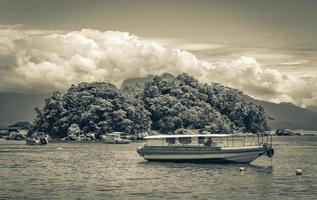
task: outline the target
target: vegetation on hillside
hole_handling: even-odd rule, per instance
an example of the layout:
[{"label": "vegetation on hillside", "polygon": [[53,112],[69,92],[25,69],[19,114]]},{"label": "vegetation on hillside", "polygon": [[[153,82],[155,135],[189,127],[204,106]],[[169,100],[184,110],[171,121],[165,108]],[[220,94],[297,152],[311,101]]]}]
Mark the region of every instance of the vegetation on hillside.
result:
[{"label": "vegetation on hillside", "polygon": [[10,127],[16,127],[26,130],[31,130],[32,128],[32,124],[30,122],[26,121],[19,121],[9,126]]},{"label": "vegetation on hillside", "polygon": [[53,93],[53,95],[45,100],[45,106],[41,109],[36,108],[37,116],[34,122],[34,131],[38,131],[45,132],[54,137],[66,137],[68,130],[73,124],[77,124],[83,134],[94,133],[98,139],[104,133],[115,131],[121,131],[131,133],[143,132],[150,129],[151,123],[149,116],[149,112],[145,110],[141,102],[129,102],[115,86],[109,83],[82,83],[76,86],[72,85],[64,95],[58,92]]},{"label": "vegetation on hillside", "polygon": [[34,121],[34,126],[33,131],[39,131],[48,133],[53,137],[61,138],[69,135],[69,129],[77,127],[79,134],[89,134],[94,133],[98,139],[105,133],[115,131],[119,131],[126,132],[130,134],[144,132],[152,130],[158,131],[164,133],[173,133],[179,129],[191,129],[213,133],[230,133],[234,131],[251,132],[255,133],[268,130],[267,120],[263,108],[245,100],[243,93],[237,90],[225,87],[217,83],[207,84],[202,84],[192,77],[186,74],[181,74],[174,78],[164,76],[155,76],[142,86],[134,87],[126,87],[121,90],[109,83],[100,82],[90,83],[83,83],[76,85],[72,85],[65,94],[56,92],[50,97],[45,100],[45,104],[41,109],[36,108],[37,117]]}]

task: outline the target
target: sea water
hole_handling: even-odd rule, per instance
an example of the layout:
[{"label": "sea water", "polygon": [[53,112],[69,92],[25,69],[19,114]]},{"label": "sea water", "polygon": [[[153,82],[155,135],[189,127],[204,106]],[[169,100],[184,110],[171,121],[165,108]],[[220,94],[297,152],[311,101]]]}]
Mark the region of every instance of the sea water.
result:
[{"label": "sea water", "polygon": [[[241,164],[204,164],[148,162],[139,157],[135,150],[143,143],[134,143],[126,145],[94,143],[87,144],[71,143],[52,143],[46,146],[26,146],[24,142],[0,141],[0,199],[232,199],[317,199],[317,136],[287,136],[274,138],[275,155],[271,164],[271,159],[267,157],[262,157],[256,160],[249,165]],[[296,177],[296,171],[299,167],[303,171],[303,175]],[[244,170],[240,171],[241,166]]]}]

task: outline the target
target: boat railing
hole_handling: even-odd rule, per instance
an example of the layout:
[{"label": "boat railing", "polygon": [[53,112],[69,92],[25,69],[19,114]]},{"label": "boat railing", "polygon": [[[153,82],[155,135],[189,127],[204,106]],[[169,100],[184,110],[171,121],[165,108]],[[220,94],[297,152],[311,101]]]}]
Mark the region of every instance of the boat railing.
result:
[{"label": "boat railing", "polygon": [[[242,147],[259,146],[263,145],[272,146],[272,135],[266,134],[240,134],[236,135],[232,135],[224,137],[204,137],[206,138],[198,137],[188,138],[187,140],[184,138],[165,138],[153,139],[147,140],[145,146],[159,146],[182,147],[200,147],[204,146],[219,147]],[[209,143],[208,140],[212,140]]]},{"label": "boat railing", "polygon": [[264,134],[256,134],[248,135],[250,134],[246,135],[235,135],[227,137],[226,138],[221,140],[218,144],[222,147],[237,147],[256,146],[265,145],[272,146],[272,135]]}]

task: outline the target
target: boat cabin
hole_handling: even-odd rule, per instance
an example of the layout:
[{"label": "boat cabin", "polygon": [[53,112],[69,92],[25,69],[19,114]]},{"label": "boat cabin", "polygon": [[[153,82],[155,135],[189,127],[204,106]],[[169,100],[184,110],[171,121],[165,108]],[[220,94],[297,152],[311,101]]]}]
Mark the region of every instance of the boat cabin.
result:
[{"label": "boat cabin", "polygon": [[169,146],[173,147],[182,146],[200,147],[204,146],[209,147],[232,147],[253,146],[257,146],[265,144],[272,144],[272,135],[264,134],[198,134],[194,135],[159,135],[144,137],[147,141],[145,146]]},{"label": "boat cabin", "polygon": [[272,135],[262,134],[257,135],[255,134],[199,134],[195,135],[159,135],[146,137],[147,142],[144,146],[137,149],[138,154],[148,161],[185,162],[220,163],[224,162],[244,163],[249,163],[263,155],[270,157],[274,156],[274,150],[272,146]]}]

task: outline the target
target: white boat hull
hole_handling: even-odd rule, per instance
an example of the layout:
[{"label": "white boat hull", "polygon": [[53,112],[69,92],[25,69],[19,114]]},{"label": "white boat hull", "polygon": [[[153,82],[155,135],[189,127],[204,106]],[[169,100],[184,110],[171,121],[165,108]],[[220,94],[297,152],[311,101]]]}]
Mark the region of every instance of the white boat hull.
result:
[{"label": "white boat hull", "polygon": [[249,163],[253,161],[263,154],[265,154],[267,149],[261,146],[251,147],[229,148],[195,148],[159,148],[143,147],[138,149],[138,153],[142,156],[147,160],[152,161],[162,161],[185,162],[226,162],[245,163]]}]

